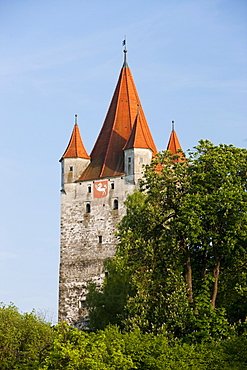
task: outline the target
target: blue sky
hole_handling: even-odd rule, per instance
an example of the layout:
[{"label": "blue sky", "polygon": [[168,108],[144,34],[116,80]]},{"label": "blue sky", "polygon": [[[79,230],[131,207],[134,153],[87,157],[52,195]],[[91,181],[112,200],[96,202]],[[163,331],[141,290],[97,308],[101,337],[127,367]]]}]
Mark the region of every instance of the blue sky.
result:
[{"label": "blue sky", "polygon": [[5,303],[14,302],[21,311],[40,310],[50,319],[56,322],[58,289],[60,188],[60,166],[58,161],[66,148],[74,123],[74,115],[78,114],[79,127],[86,149],[90,153],[106,114],[123,61],[122,40],[127,35],[128,60],[153,137],[159,150],[166,148],[171,128],[171,121],[175,120],[175,128],[184,151],[191,148],[201,139],[208,139],[216,144],[225,143],[240,147],[247,147],[247,75],[247,2],[243,0],[152,0],[126,0],[122,2],[110,0],[41,0],[0,0],[0,105],[1,141],[0,156],[1,168],[0,283],[0,300]]}]

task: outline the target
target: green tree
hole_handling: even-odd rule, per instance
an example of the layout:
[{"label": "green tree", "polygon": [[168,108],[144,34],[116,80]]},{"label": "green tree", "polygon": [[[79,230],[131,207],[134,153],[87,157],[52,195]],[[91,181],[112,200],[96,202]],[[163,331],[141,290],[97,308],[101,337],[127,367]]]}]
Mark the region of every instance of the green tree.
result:
[{"label": "green tree", "polygon": [[143,333],[138,328],[129,332],[121,332],[117,326],[109,326],[103,330],[95,332],[83,332],[71,327],[65,323],[59,323],[55,328],[43,322],[33,314],[20,314],[14,305],[6,306],[2,305],[0,309],[0,369],[7,370],[23,370],[27,369],[38,370],[87,370],[91,369],[114,370],[126,370],[131,369],[150,370],[175,369],[179,368],[186,369],[217,369],[224,370],[237,369],[241,370],[247,368],[247,355],[246,351],[247,339],[245,335],[217,342],[190,345],[177,340],[170,343],[166,334]]},{"label": "green tree", "polygon": [[221,370],[240,369],[245,369],[247,365],[247,358],[245,352],[247,340],[244,336],[220,342],[207,343],[191,345],[177,341],[171,345],[165,335],[154,335],[153,333],[143,334],[138,328],[130,332],[122,332],[115,326],[109,326],[104,330],[100,330],[95,333],[86,333],[70,327],[66,323],[61,323],[55,328],[56,336],[52,346],[45,360],[39,369],[42,370],[67,370],[97,369],[126,370],[130,369],[151,370],[175,369],[179,368],[186,369],[217,369]]},{"label": "green tree", "polygon": [[110,324],[117,325],[122,328],[123,311],[127,301],[127,297],[131,291],[130,278],[125,270],[121,270],[119,263],[123,262],[119,260],[117,265],[115,260],[108,259],[106,263],[107,268],[105,280],[102,287],[99,289],[93,281],[88,284],[88,292],[86,301],[88,309],[90,313],[90,330],[103,329]]},{"label": "green tree", "polygon": [[45,360],[43,366],[39,369],[46,370],[88,370],[92,369],[99,370],[108,370],[120,369],[124,370],[133,369],[133,362],[130,356],[124,352],[124,339],[118,329],[114,327],[110,327],[96,333],[91,333],[81,332],[69,326],[65,323],[60,323],[56,328],[56,336],[51,349]]},{"label": "green tree", "polygon": [[[247,150],[221,144],[217,147],[208,141],[200,141],[198,146],[178,163],[175,156],[168,152],[160,153],[156,160],[146,168],[145,177],[140,190],[129,197],[126,203],[127,211],[126,215],[120,223],[118,235],[120,240],[113,263],[115,267],[112,275],[121,274],[127,276],[124,290],[126,302],[123,312],[118,314],[126,328],[140,327],[144,332],[154,332],[165,331],[172,337],[181,337],[199,340],[224,337],[229,334],[229,322],[233,324],[240,320],[244,321],[246,313],[247,219]],[[104,290],[111,290],[107,286],[118,279],[115,277],[105,282]]]},{"label": "green tree", "polygon": [[53,341],[55,334],[50,325],[50,324],[42,322],[34,313],[25,313],[23,314],[19,313],[17,308],[13,305],[6,306],[2,304],[0,307],[0,366],[1,370],[14,369],[39,369],[42,362],[45,358]]},{"label": "green tree", "polygon": [[211,281],[210,299],[214,309],[216,305],[216,301],[220,288],[219,284],[225,284],[225,294],[232,283],[231,279],[242,280],[241,275],[246,272],[247,218],[247,150],[225,145],[215,146],[207,141],[201,141],[194,152],[190,153],[187,175],[188,180],[185,186],[183,199],[174,223],[185,241],[186,250],[195,268],[193,270],[195,285],[193,290],[192,283],[192,275],[188,280],[188,286],[191,287],[192,295],[194,290],[195,296],[207,279]]}]

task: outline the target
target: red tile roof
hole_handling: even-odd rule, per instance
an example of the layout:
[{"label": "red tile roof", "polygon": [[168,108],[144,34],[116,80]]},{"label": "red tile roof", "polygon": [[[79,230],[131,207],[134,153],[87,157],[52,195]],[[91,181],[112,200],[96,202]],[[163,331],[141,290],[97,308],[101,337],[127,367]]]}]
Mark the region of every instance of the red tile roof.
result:
[{"label": "red tile roof", "polygon": [[86,151],[81,138],[79,128],[77,124],[75,124],[73,129],[72,133],[67,149],[66,148],[64,155],[63,153],[62,159],[65,158],[79,158],[90,159]]},{"label": "red tile roof", "polygon": [[146,129],[145,125],[142,121],[142,118],[140,114],[137,114],[133,128],[130,136],[124,148],[124,149],[139,148],[151,149],[153,151],[154,148],[152,138],[149,130]]},{"label": "red tile roof", "polygon": [[176,162],[180,162],[181,161],[180,157],[182,157],[182,153],[178,153],[177,154],[178,150],[182,150],[181,146],[178,139],[176,132],[173,130],[172,130],[167,147],[167,151],[168,149],[172,154],[176,154],[180,156],[179,157],[176,161]]},{"label": "red tile roof", "polygon": [[[91,163],[84,172],[78,181],[90,180],[100,178],[118,176],[124,174],[124,165],[123,161],[124,157],[123,150],[128,140],[132,140],[134,145],[142,145],[149,148],[156,154],[157,150],[153,140],[143,111],[130,69],[125,61],[120,73],[116,88],[103,125],[93,149],[91,153]],[[138,104],[140,108],[139,117],[135,126],[138,109]],[[136,134],[133,133],[133,139],[129,139],[133,131],[134,125]]]}]

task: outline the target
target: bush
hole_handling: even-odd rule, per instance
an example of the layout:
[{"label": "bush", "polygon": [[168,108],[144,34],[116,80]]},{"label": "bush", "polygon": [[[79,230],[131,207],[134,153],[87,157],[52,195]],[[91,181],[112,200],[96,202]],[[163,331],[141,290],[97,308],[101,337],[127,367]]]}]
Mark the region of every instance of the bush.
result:
[{"label": "bush", "polygon": [[39,369],[39,366],[45,358],[53,341],[55,334],[50,325],[50,324],[44,322],[32,313],[20,314],[17,308],[13,305],[6,306],[2,304],[0,307],[0,356],[1,370],[5,370],[9,369],[13,370],[18,369]]}]

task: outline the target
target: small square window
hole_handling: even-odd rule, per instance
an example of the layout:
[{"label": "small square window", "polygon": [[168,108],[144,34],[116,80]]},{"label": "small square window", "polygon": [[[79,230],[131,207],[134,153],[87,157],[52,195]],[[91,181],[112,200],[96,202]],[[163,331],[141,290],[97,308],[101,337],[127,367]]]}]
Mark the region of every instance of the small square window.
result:
[{"label": "small square window", "polygon": [[70,166],[70,169],[68,170],[73,171],[73,166]]},{"label": "small square window", "polygon": [[131,157],[128,157],[128,161],[130,164],[131,161]]},{"label": "small square window", "polygon": [[144,158],[140,157],[139,162],[142,163],[143,163],[143,159]]}]

